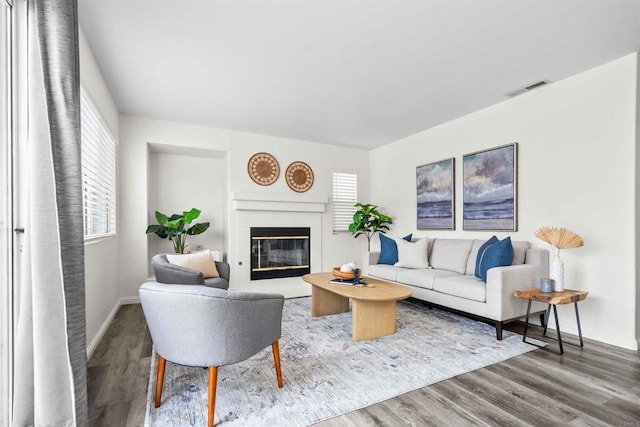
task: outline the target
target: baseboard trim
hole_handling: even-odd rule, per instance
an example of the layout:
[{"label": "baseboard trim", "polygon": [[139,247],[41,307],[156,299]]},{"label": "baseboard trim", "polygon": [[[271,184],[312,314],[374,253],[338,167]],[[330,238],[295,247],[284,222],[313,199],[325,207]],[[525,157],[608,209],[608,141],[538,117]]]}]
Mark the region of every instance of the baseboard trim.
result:
[{"label": "baseboard trim", "polygon": [[140,303],[140,301],[139,297],[135,296],[137,297],[128,297],[122,298],[120,299],[120,303],[121,305],[138,304]]},{"label": "baseboard trim", "polygon": [[[610,337],[598,334],[594,334],[583,326],[582,333],[584,339],[596,341],[601,343],[618,347],[630,350],[638,351],[639,349],[640,338],[625,340],[610,339]],[[577,327],[574,325],[568,325],[565,327],[561,324],[561,332],[563,336],[567,334],[577,338],[578,334]],[[548,334],[553,336],[557,333],[552,319],[550,319],[548,329]]]},{"label": "baseboard trim", "polygon": [[104,336],[108,328],[112,322],[118,310],[122,304],[121,300],[116,303],[99,329],[92,339],[87,347],[87,359],[90,359],[99,343]]},{"label": "baseboard trim", "polygon": [[[588,330],[586,333],[583,329],[583,337],[589,339],[601,342],[607,344],[619,347],[626,349],[637,351],[638,349],[638,339],[624,340],[620,340],[610,339],[609,337],[596,334],[589,334]],[[561,331],[564,332],[563,330],[561,325]],[[577,335],[577,330],[576,332],[574,335]]]}]

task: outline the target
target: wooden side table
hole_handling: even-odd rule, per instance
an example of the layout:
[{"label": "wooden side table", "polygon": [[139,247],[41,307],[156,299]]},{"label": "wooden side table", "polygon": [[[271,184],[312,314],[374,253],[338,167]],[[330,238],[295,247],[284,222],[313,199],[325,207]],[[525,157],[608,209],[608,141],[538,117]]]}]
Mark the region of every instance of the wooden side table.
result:
[{"label": "wooden side table", "polygon": [[519,290],[514,291],[514,296],[520,298],[527,299],[528,303],[525,326],[523,337],[523,342],[530,344],[537,345],[526,341],[531,305],[532,301],[542,302],[548,304],[548,306],[545,314],[543,336],[546,336],[547,327],[550,315],[551,306],[553,306],[554,315],[560,352],[563,355],[563,346],[561,336],[559,323],[556,305],[574,303],[577,324],[579,335],[580,347],[583,347],[583,341],[577,302],[584,300],[587,296],[588,292],[567,289],[557,292],[543,292],[538,288],[535,289]]}]

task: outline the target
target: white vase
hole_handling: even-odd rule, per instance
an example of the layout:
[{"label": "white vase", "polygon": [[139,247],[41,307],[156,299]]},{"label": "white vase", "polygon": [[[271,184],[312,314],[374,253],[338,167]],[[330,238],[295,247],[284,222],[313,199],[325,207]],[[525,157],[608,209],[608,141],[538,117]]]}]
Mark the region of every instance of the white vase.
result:
[{"label": "white vase", "polygon": [[559,254],[557,254],[550,264],[549,270],[550,278],[554,279],[555,281],[554,291],[559,292],[564,290],[564,265],[563,261],[559,258]]}]

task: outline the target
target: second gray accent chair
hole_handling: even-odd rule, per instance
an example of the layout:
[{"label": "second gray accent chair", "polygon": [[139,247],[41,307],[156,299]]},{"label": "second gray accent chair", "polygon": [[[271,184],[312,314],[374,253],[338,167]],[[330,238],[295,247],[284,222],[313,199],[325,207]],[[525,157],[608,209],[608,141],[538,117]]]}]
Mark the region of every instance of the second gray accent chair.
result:
[{"label": "second gray accent chair", "polygon": [[227,262],[215,261],[216,268],[220,277],[216,278],[204,278],[202,273],[198,271],[173,264],[168,261],[166,254],[159,254],[154,256],[151,261],[151,265],[157,282],[169,284],[202,285],[225,290],[229,288],[230,276],[230,266]]},{"label": "second gray accent chair", "polygon": [[[164,284],[156,282],[146,282],[139,289],[139,296],[158,360],[155,401],[155,408],[160,407],[166,361],[186,366],[207,367],[209,373],[208,416],[208,426],[213,426],[218,367],[237,363],[247,359],[271,345],[273,353],[278,387],[283,388],[278,341],[281,336],[282,311],[284,298],[281,294],[234,291],[228,291],[204,286]],[[246,387],[255,387],[253,383]]]}]

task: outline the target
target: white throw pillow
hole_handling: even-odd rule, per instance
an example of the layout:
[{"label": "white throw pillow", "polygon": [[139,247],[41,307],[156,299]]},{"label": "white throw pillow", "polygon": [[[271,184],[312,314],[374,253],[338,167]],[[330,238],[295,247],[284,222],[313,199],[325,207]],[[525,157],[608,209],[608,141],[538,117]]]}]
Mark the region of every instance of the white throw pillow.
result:
[{"label": "white throw pillow", "polygon": [[198,271],[202,273],[205,279],[208,278],[217,278],[219,275],[214,261],[211,254],[210,250],[206,250],[201,252],[192,254],[167,254],[167,259],[169,263]]},{"label": "white throw pillow", "polygon": [[423,238],[414,242],[408,242],[403,239],[396,239],[395,238],[398,250],[398,261],[393,266],[418,269],[429,268],[428,253],[428,247],[429,239]]}]

